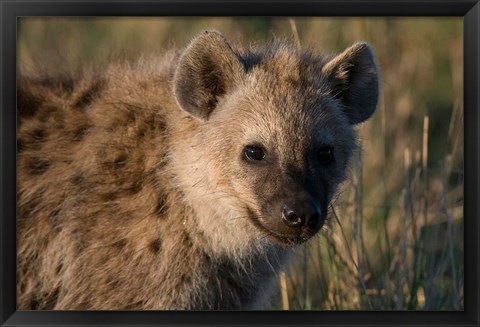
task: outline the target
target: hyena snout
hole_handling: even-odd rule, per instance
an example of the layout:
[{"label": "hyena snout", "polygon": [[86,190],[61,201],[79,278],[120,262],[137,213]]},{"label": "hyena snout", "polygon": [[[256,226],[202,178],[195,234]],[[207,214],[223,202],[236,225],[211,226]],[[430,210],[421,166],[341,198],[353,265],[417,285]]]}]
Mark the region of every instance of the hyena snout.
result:
[{"label": "hyena snout", "polygon": [[312,200],[307,201],[295,201],[288,203],[284,203],[281,214],[282,220],[288,227],[295,228],[305,227],[310,228],[318,228],[322,226],[324,220],[322,217],[321,210],[317,203]]},{"label": "hyena snout", "polygon": [[321,204],[321,201],[309,196],[297,196],[278,201],[270,210],[270,219],[263,220],[264,225],[269,231],[272,241],[289,246],[302,243],[306,241],[316,234],[321,228],[325,221],[326,211]]}]

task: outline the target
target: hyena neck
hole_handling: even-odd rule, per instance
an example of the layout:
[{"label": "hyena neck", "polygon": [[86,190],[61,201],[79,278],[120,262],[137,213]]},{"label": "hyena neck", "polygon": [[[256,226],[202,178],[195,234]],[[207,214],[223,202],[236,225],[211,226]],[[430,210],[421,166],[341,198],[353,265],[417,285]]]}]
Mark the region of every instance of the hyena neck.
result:
[{"label": "hyena neck", "polygon": [[219,310],[240,309],[244,310],[261,309],[269,307],[268,302],[275,278],[284,265],[289,252],[284,249],[273,246],[262,251],[250,252],[241,256],[235,256],[224,254],[212,253],[210,245],[205,246],[202,239],[197,239],[198,235],[192,234],[192,247],[190,251],[196,259],[190,261],[180,260],[185,266],[184,271],[191,270],[191,285],[185,288],[185,296],[192,294],[198,301],[188,301],[190,306],[184,309],[206,309]]},{"label": "hyena neck", "polygon": [[[225,247],[219,249],[218,244],[213,243],[215,238],[207,234],[198,228],[197,219],[198,214],[188,205],[186,200],[179,200],[180,206],[176,206],[176,210],[181,207],[182,213],[172,211],[169,219],[171,223],[169,233],[174,236],[174,250],[168,251],[165,260],[170,268],[170,283],[180,296],[174,303],[167,303],[164,307],[198,310],[213,309],[259,309],[268,306],[267,302],[271,288],[271,284],[279,271],[283,268],[291,251],[272,244],[266,246],[240,251]],[[217,217],[209,217],[213,220]]]}]

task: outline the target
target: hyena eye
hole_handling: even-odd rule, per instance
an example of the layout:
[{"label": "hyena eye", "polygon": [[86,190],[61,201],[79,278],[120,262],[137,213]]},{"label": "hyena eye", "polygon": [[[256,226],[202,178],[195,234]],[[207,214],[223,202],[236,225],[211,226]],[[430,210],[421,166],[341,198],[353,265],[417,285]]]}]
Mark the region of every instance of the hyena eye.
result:
[{"label": "hyena eye", "polygon": [[331,146],[326,146],[321,148],[320,148],[318,152],[318,160],[321,164],[326,165],[332,162],[334,158],[334,154],[333,149]]},{"label": "hyena eye", "polygon": [[259,161],[264,159],[265,157],[265,153],[263,149],[257,146],[247,146],[246,148],[245,146],[244,154],[247,160],[250,161]]}]

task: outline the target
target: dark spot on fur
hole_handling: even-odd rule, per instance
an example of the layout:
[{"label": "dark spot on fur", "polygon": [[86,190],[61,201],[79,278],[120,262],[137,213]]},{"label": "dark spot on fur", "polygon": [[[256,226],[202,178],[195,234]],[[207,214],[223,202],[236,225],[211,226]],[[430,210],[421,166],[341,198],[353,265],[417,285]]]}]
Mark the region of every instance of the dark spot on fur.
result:
[{"label": "dark spot on fur", "polygon": [[158,163],[157,162],[158,168],[162,168],[166,167],[169,162],[169,158],[166,156],[163,157],[163,159],[162,157]]},{"label": "dark spot on fur", "polygon": [[40,303],[37,299],[38,298],[32,298],[29,303],[28,305],[28,309],[31,310],[37,310],[39,309]]},{"label": "dark spot on fur", "polygon": [[114,247],[120,249],[124,248],[127,244],[127,240],[124,238],[121,239],[116,241],[111,245]]},{"label": "dark spot on fur", "polygon": [[58,230],[60,226],[59,217],[59,215],[60,209],[56,208],[49,214],[48,220],[53,229]]},{"label": "dark spot on fur", "polygon": [[42,105],[43,101],[40,97],[33,95],[29,90],[25,90],[21,85],[17,93],[17,104],[18,116],[24,118],[22,119],[34,116],[38,108]]},{"label": "dark spot on fur", "polygon": [[59,275],[63,268],[63,264],[59,263],[61,264],[58,264],[55,270],[55,274],[58,275]]},{"label": "dark spot on fur", "polygon": [[116,170],[122,168],[126,165],[128,157],[127,153],[122,150],[118,150],[112,153],[108,152],[109,153],[103,153],[101,152],[97,155],[101,158],[105,158],[105,161],[102,162],[102,164],[106,169],[111,170]]},{"label": "dark spot on fur", "polygon": [[[21,283],[20,286],[20,293],[24,293],[26,289],[26,284],[19,281]],[[24,275],[26,275],[26,272],[23,270],[21,274]]]},{"label": "dark spot on fur", "polygon": [[82,184],[84,183],[85,179],[84,175],[80,173],[76,173],[73,177],[70,178],[70,182],[75,185]]},{"label": "dark spot on fur", "polygon": [[150,170],[146,173],[146,179],[149,183],[155,187],[158,187],[159,183],[158,185],[159,181],[157,175],[157,169],[155,168]]},{"label": "dark spot on fur", "polygon": [[168,210],[168,203],[167,205],[165,196],[161,195],[157,198],[157,202],[153,213],[160,217],[165,218]]},{"label": "dark spot on fur", "polygon": [[167,127],[164,116],[156,115],[153,120],[154,128],[155,129],[162,131],[166,131],[167,129]]},{"label": "dark spot on fur", "polygon": [[126,113],[126,121],[127,125],[133,125],[136,121],[136,116],[135,111],[131,110]]},{"label": "dark spot on fur", "polygon": [[39,257],[39,255],[38,251],[36,251],[32,253],[28,256],[28,259],[32,261],[36,261]]},{"label": "dark spot on fur", "polygon": [[188,233],[184,231],[181,236],[181,242],[184,246],[185,248],[189,248],[193,247],[193,243],[191,238],[189,234]]},{"label": "dark spot on fur", "polygon": [[90,244],[89,240],[86,238],[82,238],[77,242],[76,247],[76,254],[79,255],[85,252],[88,248]]},{"label": "dark spot on fur", "polygon": [[23,152],[24,149],[25,151],[25,143],[23,139],[19,138],[18,140],[17,138],[17,153],[19,153]]},{"label": "dark spot on fur", "polygon": [[113,163],[117,168],[125,166],[126,162],[128,158],[128,155],[125,153],[121,153],[114,159]]},{"label": "dark spot on fur", "polygon": [[98,79],[93,82],[89,88],[81,94],[79,98],[75,101],[74,106],[75,107],[79,109],[84,109],[92,103],[100,94],[104,88],[105,86],[105,80],[103,79]]},{"label": "dark spot on fur", "polygon": [[52,292],[47,294],[43,297],[42,306],[42,307],[38,309],[46,310],[52,310],[57,302],[60,291],[60,290],[61,289],[57,288]]},{"label": "dark spot on fur", "polygon": [[25,214],[27,215],[29,214],[36,210],[39,205],[39,200],[36,196],[22,206],[20,206],[19,211],[20,215],[18,216],[22,217],[24,213]]},{"label": "dark spot on fur", "polygon": [[137,135],[136,136],[140,139],[146,138],[145,137],[147,133],[146,129],[142,128],[139,128],[137,132]]},{"label": "dark spot on fur", "polygon": [[47,136],[47,131],[43,128],[38,127],[32,130],[24,130],[19,132],[19,137],[17,140],[17,150],[19,153],[28,148],[33,147],[38,148],[41,143],[44,142]]},{"label": "dark spot on fur", "polygon": [[35,115],[38,112],[43,111],[39,116],[42,117],[49,116],[44,112],[45,106],[45,100],[42,95],[46,92],[53,92],[60,96],[65,94],[69,95],[72,91],[74,87],[74,81],[72,78],[64,76],[55,76],[57,77],[35,78],[20,78],[17,94],[17,104],[19,123],[21,123],[25,119]]},{"label": "dark spot on fur", "polygon": [[109,192],[101,194],[100,195],[102,201],[112,201],[120,197],[122,193],[114,191],[113,192]]},{"label": "dark spot on fur", "polygon": [[289,77],[291,78],[287,78],[287,83],[289,83],[293,88],[297,88],[301,87],[301,82],[297,78],[293,78]]},{"label": "dark spot on fur", "polygon": [[32,132],[32,136],[35,142],[42,142],[45,138],[46,134],[45,130],[41,128],[37,128]]},{"label": "dark spot on fur", "polygon": [[38,84],[46,88],[52,89],[60,91],[63,91],[67,93],[71,93],[73,91],[74,87],[74,81],[72,78],[65,76],[57,76],[55,77],[51,77],[43,78],[37,81]]},{"label": "dark spot on fur", "polygon": [[74,132],[72,140],[74,142],[78,142],[82,141],[92,127],[90,124],[85,124],[76,129]]},{"label": "dark spot on fur", "polygon": [[162,247],[162,243],[161,239],[156,239],[150,243],[149,248],[152,253],[156,254],[160,251]]},{"label": "dark spot on fur", "polygon": [[42,293],[44,294],[38,296],[31,299],[28,305],[28,309],[33,310],[52,310],[57,302],[60,291],[60,290],[61,289],[57,288],[56,289],[49,293]]},{"label": "dark spot on fur", "polygon": [[189,286],[192,282],[192,280],[191,276],[186,274],[182,274],[180,277],[180,279],[181,287],[185,287]]},{"label": "dark spot on fur", "polygon": [[49,168],[50,166],[50,161],[44,159],[38,158],[31,158],[29,162],[27,163],[28,171],[33,175],[37,175],[45,173]]},{"label": "dark spot on fur", "polygon": [[[72,228],[69,234],[74,251],[75,255],[79,255],[85,252],[88,248],[90,246],[91,238],[87,237],[80,237],[80,235],[88,235],[89,227],[84,224],[78,225]],[[83,218],[95,220],[100,210],[93,213],[89,213]]]},{"label": "dark spot on fur", "polygon": [[106,281],[106,285],[107,285],[112,289],[116,289],[120,284],[120,282],[116,279],[112,277],[108,277]]},{"label": "dark spot on fur", "polygon": [[132,195],[139,193],[143,188],[143,181],[140,177],[139,179],[132,183],[132,185],[128,188],[128,192],[131,196]]},{"label": "dark spot on fur", "polygon": [[[137,136],[141,139],[145,138],[147,135],[152,134],[159,135],[163,135],[167,128],[167,126],[165,122],[165,118],[159,114],[154,114],[145,118],[145,119],[141,125],[139,125],[137,132]],[[161,109],[159,108],[156,110],[161,111]]]},{"label": "dark spot on fur", "polygon": [[112,201],[122,197],[137,194],[141,191],[143,187],[143,183],[141,179],[139,179],[131,183],[127,183],[121,184],[112,191],[109,191],[101,193],[100,196],[103,201]]}]

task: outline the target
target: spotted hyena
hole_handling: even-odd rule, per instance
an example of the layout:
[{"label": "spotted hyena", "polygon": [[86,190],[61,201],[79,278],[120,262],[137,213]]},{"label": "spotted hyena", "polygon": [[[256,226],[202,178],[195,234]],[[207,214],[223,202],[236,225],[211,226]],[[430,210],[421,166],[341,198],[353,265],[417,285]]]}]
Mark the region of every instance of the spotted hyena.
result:
[{"label": "spotted hyena", "polygon": [[182,51],[172,50],[159,58],[130,63],[114,63],[101,72],[86,72],[77,77],[36,75],[18,77],[18,236],[17,296],[19,309],[249,309],[261,307],[273,278],[285,262],[291,249],[315,235],[324,223],[329,202],[345,175],[356,141],[353,125],[368,119],[375,110],[378,96],[377,67],[371,50],[366,43],[357,43],[335,56],[321,56],[279,42],[261,48],[241,50],[231,46],[219,32],[207,31],[198,36]]}]

